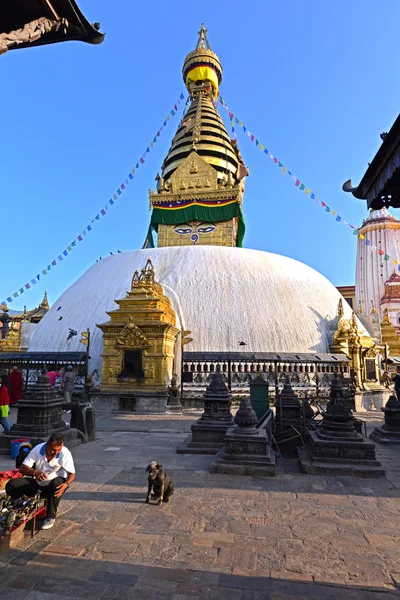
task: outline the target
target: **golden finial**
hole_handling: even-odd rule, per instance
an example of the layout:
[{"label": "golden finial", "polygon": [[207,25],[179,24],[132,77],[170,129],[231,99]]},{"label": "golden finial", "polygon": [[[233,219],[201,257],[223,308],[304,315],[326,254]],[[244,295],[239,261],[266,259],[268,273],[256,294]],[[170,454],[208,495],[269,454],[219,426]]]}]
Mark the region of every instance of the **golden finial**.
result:
[{"label": "golden finial", "polygon": [[356,318],[354,311],[353,310],[350,324],[350,329],[351,331],[356,333],[358,330],[358,326]]},{"label": "golden finial", "polygon": [[388,308],[385,308],[384,310],[383,319],[383,323],[389,324],[390,322],[389,316],[388,313]]},{"label": "golden finial", "polygon": [[132,278],[131,285],[131,290],[132,290],[139,287],[139,275],[138,270],[136,270]]},{"label": "golden finial", "polygon": [[339,318],[344,316],[343,303],[342,298],[340,298],[338,305],[338,316]]},{"label": "golden finial", "polygon": [[363,313],[362,303],[360,299],[359,302],[358,307],[358,311],[357,311],[359,315],[362,315]]},{"label": "golden finial", "polygon": [[208,30],[204,28],[204,24],[203,22],[200,29],[198,32],[199,38],[197,44],[196,49],[203,48],[211,49],[208,41],[207,34]]},{"label": "golden finial", "polygon": [[0,304],[0,309],[4,312],[8,312],[8,308],[6,303],[4,302]]},{"label": "golden finial", "polygon": [[43,308],[49,308],[47,293],[47,291],[45,291],[44,294],[43,299],[40,306]]},{"label": "golden finial", "polygon": [[375,307],[374,300],[371,300],[371,314],[376,314],[377,312]]}]

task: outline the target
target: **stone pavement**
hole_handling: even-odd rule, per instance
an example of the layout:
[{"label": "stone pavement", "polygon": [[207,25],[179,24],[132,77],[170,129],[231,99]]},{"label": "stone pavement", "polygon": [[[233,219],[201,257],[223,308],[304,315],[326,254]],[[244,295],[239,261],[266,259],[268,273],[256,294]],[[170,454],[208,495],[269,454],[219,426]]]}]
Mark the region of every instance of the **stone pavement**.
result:
[{"label": "stone pavement", "polygon": [[[274,478],[235,477],[209,474],[207,469],[212,456],[176,455],[176,449],[188,435],[195,416],[119,416],[98,418],[98,441],[73,449],[78,472],[77,479],[60,504],[61,514],[52,530],[40,532],[32,542],[27,533],[21,547],[0,556],[0,600],[67,600],[83,598],[97,599],[186,600],[220,599],[239,600],[302,600],[310,598],[321,600],[374,600],[400,597],[400,470],[399,463],[400,447],[383,448],[377,445],[378,454],[388,471],[387,479],[353,479],[349,477],[318,477],[299,474],[289,460],[287,475],[282,471]],[[146,484],[145,466],[154,459],[164,464],[176,486],[171,502],[160,506],[145,504]],[[376,413],[362,413],[370,428],[380,415]],[[14,466],[10,459],[0,457],[0,469]]]}]

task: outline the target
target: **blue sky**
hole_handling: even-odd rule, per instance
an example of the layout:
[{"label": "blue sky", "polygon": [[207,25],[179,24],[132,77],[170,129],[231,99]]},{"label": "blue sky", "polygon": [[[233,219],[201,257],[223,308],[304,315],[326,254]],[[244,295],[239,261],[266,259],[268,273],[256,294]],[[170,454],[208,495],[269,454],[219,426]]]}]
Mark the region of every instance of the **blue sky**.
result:
[{"label": "blue sky", "polygon": [[[399,112],[400,100],[398,27],[400,12],[399,0],[338,0],[329,3],[316,0],[254,0],[250,3],[203,0],[193,4],[155,0],[147,3],[101,0],[78,0],[87,19],[100,22],[107,39],[98,47],[74,42],[10,52],[0,57],[2,134],[0,170],[0,197],[2,201],[2,256],[1,301],[29,281],[63,251],[101,209],[144,152],[184,88],[180,72],[185,55],[195,47],[200,22],[205,21],[210,44],[222,61],[225,76],[220,91],[230,108],[267,148],[316,194],[357,227],[367,215],[365,204],[340,190],[349,176],[357,184],[380,144],[379,132],[388,130]],[[290,180],[238,130],[238,142],[251,174],[247,181],[244,210],[247,229],[244,246],[288,255],[312,266],[337,285],[354,284],[356,241],[349,227],[339,223],[295,188]],[[142,247],[149,221],[148,195],[179,121],[171,119],[148,159],[124,194],[81,244],[41,282],[10,305],[11,309],[36,306],[46,288],[51,303],[100,256]]]}]

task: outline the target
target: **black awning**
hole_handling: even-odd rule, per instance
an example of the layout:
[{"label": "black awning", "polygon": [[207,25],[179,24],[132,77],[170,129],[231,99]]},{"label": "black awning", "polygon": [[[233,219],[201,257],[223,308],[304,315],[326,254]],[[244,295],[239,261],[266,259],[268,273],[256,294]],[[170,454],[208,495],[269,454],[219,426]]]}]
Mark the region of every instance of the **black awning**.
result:
[{"label": "black awning", "polygon": [[29,363],[45,364],[80,363],[85,363],[86,357],[86,353],[82,352],[22,352],[18,353],[0,353],[0,364],[8,364],[12,363],[16,365],[21,365]]},{"label": "black awning", "polygon": [[295,353],[270,353],[258,352],[254,353],[238,352],[183,352],[183,360],[186,362],[222,362],[224,361],[261,362],[306,363],[347,363],[351,361],[348,356],[344,354],[327,354]]},{"label": "black awning", "polygon": [[76,40],[94,44],[99,44],[104,40],[104,35],[97,30],[98,25],[95,26],[88,21],[78,7],[76,0],[51,0],[51,3],[44,0],[1,0],[0,5],[0,33],[9,33],[16,30],[21,29],[27,24],[40,18],[45,17],[52,20],[67,19],[69,26],[65,34],[62,30],[49,32],[42,36],[37,40],[16,45],[9,49],[15,49],[64,41]]}]

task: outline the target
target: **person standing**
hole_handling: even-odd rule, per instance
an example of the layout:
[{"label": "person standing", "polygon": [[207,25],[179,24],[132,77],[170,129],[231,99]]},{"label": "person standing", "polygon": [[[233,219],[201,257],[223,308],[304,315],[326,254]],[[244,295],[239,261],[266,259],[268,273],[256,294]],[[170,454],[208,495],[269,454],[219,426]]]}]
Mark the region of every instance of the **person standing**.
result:
[{"label": "person standing", "polygon": [[52,367],[46,374],[46,375],[49,379],[49,381],[50,385],[54,388],[55,387],[56,379],[61,376],[61,373],[57,371],[56,371],[54,367]]},{"label": "person standing", "polygon": [[34,447],[25,459],[20,468],[20,473],[25,477],[12,479],[6,484],[6,493],[14,499],[20,498],[25,495],[33,498],[39,491],[43,497],[47,498],[47,512],[41,529],[49,529],[54,526],[58,506],[61,498],[75,478],[75,468],[72,454],[64,445],[64,439],[62,434],[52,434],[48,441]]},{"label": "person standing", "polygon": [[63,377],[62,382],[59,389],[64,390],[64,399],[66,403],[72,403],[72,393],[74,390],[75,385],[76,373],[71,365],[68,365],[67,369]]},{"label": "person standing", "polygon": [[9,402],[8,377],[5,375],[1,375],[0,378],[0,421],[4,429],[4,433],[9,433],[11,426],[8,420],[9,410]]},{"label": "person standing", "polygon": [[394,382],[395,388],[395,392],[397,396],[398,400],[400,400],[400,366],[397,366],[396,369],[396,374],[393,378],[392,376],[392,381]]},{"label": "person standing", "polygon": [[9,381],[11,394],[10,397],[10,405],[14,405],[22,398],[23,382],[22,374],[21,373],[16,366],[13,366],[11,372],[9,376]]}]

